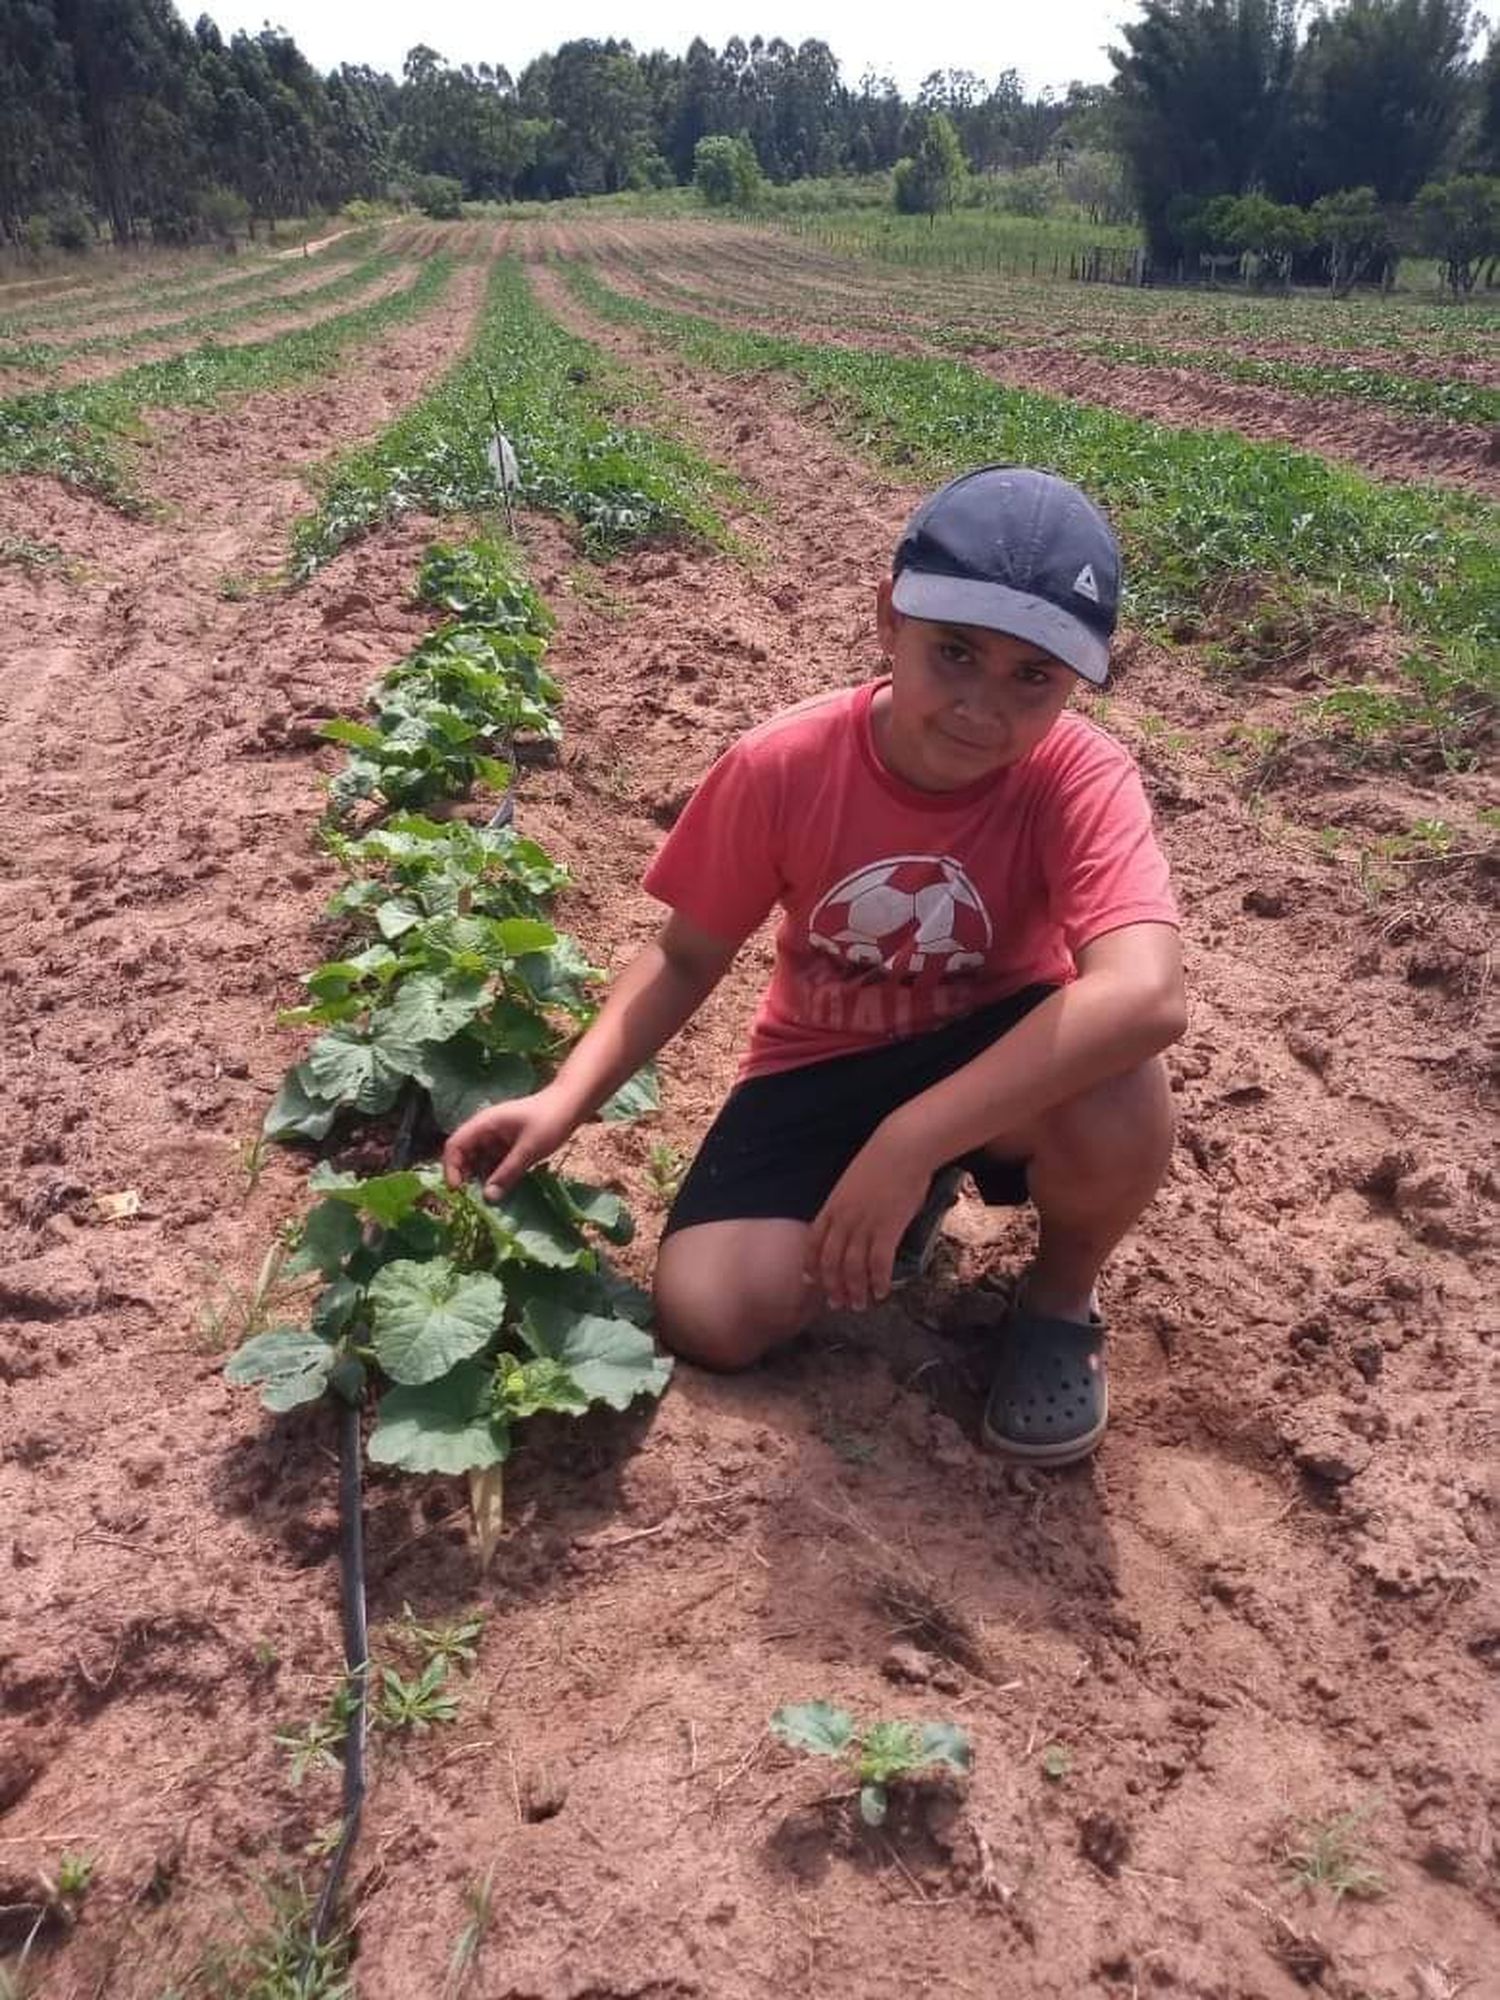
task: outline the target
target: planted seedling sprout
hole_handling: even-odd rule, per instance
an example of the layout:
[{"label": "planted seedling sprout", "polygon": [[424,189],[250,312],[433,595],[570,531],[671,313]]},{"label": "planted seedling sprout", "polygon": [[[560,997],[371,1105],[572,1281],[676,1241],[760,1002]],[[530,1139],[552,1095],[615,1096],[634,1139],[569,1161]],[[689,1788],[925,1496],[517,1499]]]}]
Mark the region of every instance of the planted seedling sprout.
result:
[{"label": "planted seedling sprout", "polygon": [[972,1750],[967,1735],[957,1725],[946,1721],[922,1723],[882,1720],[861,1728],[850,1713],[824,1700],[780,1707],[770,1718],[771,1731],[789,1747],[840,1761],[857,1781],[860,1818],[870,1827],[882,1826],[888,1814],[890,1786],[942,1767],[966,1774],[972,1765]]}]

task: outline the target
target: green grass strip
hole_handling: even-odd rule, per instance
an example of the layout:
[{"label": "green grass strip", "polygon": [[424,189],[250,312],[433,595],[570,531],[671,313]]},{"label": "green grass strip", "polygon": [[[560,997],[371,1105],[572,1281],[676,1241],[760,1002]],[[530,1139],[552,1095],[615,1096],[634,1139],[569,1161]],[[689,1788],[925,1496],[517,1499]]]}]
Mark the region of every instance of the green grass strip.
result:
[{"label": "green grass strip", "polygon": [[1235,579],[1291,579],[1371,607],[1392,603],[1413,635],[1423,635],[1491,687],[1497,683],[1494,651],[1500,635],[1500,511],[1484,501],[1431,488],[1385,486],[1309,454],[1220,432],[1177,429],[1080,403],[1006,388],[964,363],[820,346],[720,326],[696,316],[666,312],[608,289],[588,269],[569,265],[568,277],[585,303],[603,316],[641,327],[705,365],[729,374],[767,370],[789,375],[836,412],[852,441],[877,461],[923,478],[943,477],[982,462],[1014,462],[1050,469],[1078,483],[1109,509],[1130,556],[1130,610],[1135,619],[1157,624],[1200,608],[1205,592]]},{"label": "green grass strip", "polygon": [[0,318],[0,338],[24,336],[100,316],[107,312],[127,313],[136,305],[155,306],[167,291],[174,306],[211,296],[223,302],[253,291],[271,278],[326,265],[331,268],[374,249],[380,232],[373,228],[362,228],[340,237],[304,258],[256,257],[249,270],[227,280],[223,270],[178,285],[170,274],[160,273],[141,282],[121,278],[69,292],[64,299],[33,312],[19,311]]},{"label": "green grass strip", "polygon": [[619,408],[641,400],[642,389],[589,345],[561,328],[536,304],[517,260],[501,259],[494,268],[479,328],[468,352],[431,392],[374,441],[335,465],[319,512],[297,523],[292,573],[303,580],[358,535],[405,512],[451,513],[490,510],[499,498],[487,451],[496,418],[518,454],[523,502],[577,521],[590,552],[600,552],[649,537],[683,532],[721,546],[729,537],[713,502],[733,486],[727,475],[670,438],[620,424]]},{"label": "green grass strip", "polygon": [[1344,397],[1390,408],[1403,413],[1438,416],[1456,421],[1486,424],[1500,423],[1500,391],[1469,382],[1400,375],[1360,365],[1316,365],[1203,351],[1156,347],[1145,343],[1107,339],[1074,342],[1075,350],[1122,362],[1158,367],[1174,367],[1242,384],[1270,387],[1308,398]]},{"label": "green grass strip", "polygon": [[[67,343],[25,342],[0,348],[0,367],[48,370],[63,361],[100,353],[124,353],[135,347],[212,333],[249,320],[270,315],[299,317],[342,302],[371,287],[400,266],[401,258],[378,253],[316,288],[278,292],[274,286],[211,311],[139,328],[129,333],[108,332]],[[289,285],[296,274],[284,272],[262,273],[262,284],[267,276]]]},{"label": "green grass strip", "polygon": [[230,348],[211,342],[183,354],[68,390],[35,392],[0,401],[0,472],[46,473],[91,491],[130,512],[141,504],[131,485],[121,445],[143,439],[142,412],[150,408],[209,405],[224,396],[277,387],[333,369],[349,348],[427,310],[446,289],[454,270],[451,260],[435,257],[405,289],[300,330]]}]

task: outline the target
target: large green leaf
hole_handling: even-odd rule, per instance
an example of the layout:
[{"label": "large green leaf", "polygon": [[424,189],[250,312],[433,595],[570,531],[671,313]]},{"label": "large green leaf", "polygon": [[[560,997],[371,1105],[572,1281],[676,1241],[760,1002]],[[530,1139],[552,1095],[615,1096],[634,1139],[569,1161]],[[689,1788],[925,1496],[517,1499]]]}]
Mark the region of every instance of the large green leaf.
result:
[{"label": "large green leaf", "polygon": [[280,1413],[320,1398],[339,1354],[336,1347],[302,1328],[282,1327],[254,1336],[237,1350],[224,1367],[225,1378],[236,1385],[262,1384],[261,1402],[268,1410]]},{"label": "large green leaf", "polygon": [[311,1175],[311,1185],[331,1201],[343,1204],[388,1228],[401,1222],[416,1209],[423,1195],[432,1185],[432,1170],[405,1169],[362,1179],[325,1170]]},{"label": "large green leaf", "polygon": [[343,1025],[332,1028],[312,1045],[302,1069],[310,1089],[336,1105],[345,1105],[371,1116],[391,1108],[405,1079],[415,1068],[418,1058],[417,1043],[399,1038],[386,1028],[367,1031]]},{"label": "large green leaf", "polygon": [[[488,991],[483,978],[471,977],[451,983],[432,974],[413,974],[405,979],[390,1002],[376,1015],[374,1025],[379,1039],[416,1048],[423,1043],[443,1043],[469,1024],[488,1004]],[[413,1071],[419,1066],[415,1060],[410,1066]]]},{"label": "large green leaf", "polygon": [[534,1354],[558,1361],[592,1400],[600,1400],[621,1411],[639,1394],[661,1395],[673,1370],[671,1360],[657,1353],[650,1335],[624,1319],[601,1317],[576,1310],[559,1301],[531,1299],[521,1316],[520,1331]]},{"label": "large green leaf", "polygon": [[570,1216],[597,1229],[609,1242],[620,1245],[628,1244],[634,1236],[634,1223],[621,1198],[610,1190],[598,1188],[590,1184],[558,1176],[552,1184],[559,1192]]},{"label": "large green leaf", "polygon": [[659,1076],[655,1062],[648,1062],[621,1086],[601,1107],[597,1115],[604,1122],[632,1123],[653,1114],[661,1108]]},{"label": "large green leaf", "polygon": [[418,1386],[393,1388],[382,1398],[368,1444],[369,1457],[375,1462],[394,1465],[412,1472],[457,1475],[498,1465],[510,1454],[508,1427],[491,1413],[492,1374],[486,1366],[464,1360],[439,1380]]},{"label": "large green leaf", "polygon": [[361,1227],[357,1213],[342,1201],[325,1199],[317,1204],[306,1217],[297,1245],[283,1265],[283,1274],[290,1279],[316,1271],[330,1281],[339,1274],[346,1260],[358,1248],[361,1238]]},{"label": "large green leaf", "polygon": [[484,1204],[484,1220],[493,1238],[498,1256],[504,1261],[517,1260],[557,1270],[570,1269],[592,1257],[575,1224],[568,1222],[538,1184],[539,1175],[533,1172],[500,1202]]},{"label": "large green leaf", "polygon": [[777,1709],[770,1718],[770,1726],[774,1734],[791,1747],[824,1756],[839,1757],[850,1746],[854,1732],[854,1719],[848,1712],[825,1701],[820,1700],[801,1704],[787,1705]]},{"label": "large green leaf", "polygon": [[401,1259],[382,1268],[371,1282],[368,1296],[372,1319],[373,1346],[381,1366],[395,1382],[415,1386],[435,1381],[457,1362],[477,1354],[499,1329],[505,1309],[505,1289],[494,1276],[482,1273],[461,1274],[446,1257],[420,1263]]},{"label": "large green leaf", "polygon": [[519,1055],[489,1050],[465,1035],[441,1047],[429,1047],[423,1051],[419,1078],[430,1093],[434,1118],[444,1131],[452,1131],[481,1108],[530,1093],[536,1085],[534,1068]]},{"label": "large green leaf", "polygon": [[316,1094],[307,1064],[302,1062],[286,1074],[265,1116],[262,1129],[266,1138],[283,1142],[299,1139],[313,1141],[322,1139],[332,1127],[339,1108],[338,1104]]}]

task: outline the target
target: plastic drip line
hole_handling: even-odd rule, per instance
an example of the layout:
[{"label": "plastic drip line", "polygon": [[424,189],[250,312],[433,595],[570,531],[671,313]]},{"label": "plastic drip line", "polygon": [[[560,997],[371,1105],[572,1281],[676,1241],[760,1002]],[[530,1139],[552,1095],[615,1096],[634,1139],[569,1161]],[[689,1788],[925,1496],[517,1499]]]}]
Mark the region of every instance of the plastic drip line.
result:
[{"label": "plastic drip line", "polygon": [[[344,1741],[341,1834],[309,1927],[308,1964],[314,1959],[337,1906],[350,1859],[358,1839],[367,1787],[366,1754],[368,1727],[369,1658],[365,1556],[362,1507],[362,1442],[360,1401],[340,1396],[338,1433],[341,1614],[346,1683],[351,1697]],[[410,1161],[419,1102],[416,1092],[408,1087],[391,1152],[391,1171],[401,1171]],[[372,1223],[364,1231],[365,1244],[374,1248],[383,1232]]]}]

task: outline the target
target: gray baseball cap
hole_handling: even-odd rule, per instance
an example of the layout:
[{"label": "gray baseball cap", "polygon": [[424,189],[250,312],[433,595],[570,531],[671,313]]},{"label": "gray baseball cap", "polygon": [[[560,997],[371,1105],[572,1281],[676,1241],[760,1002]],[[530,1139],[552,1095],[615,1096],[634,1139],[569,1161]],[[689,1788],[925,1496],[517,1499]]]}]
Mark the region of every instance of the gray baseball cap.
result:
[{"label": "gray baseball cap", "polygon": [[922,503],[907,524],[894,554],[892,603],[899,612],[921,620],[986,628],[1032,642],[1097,687],[1107,681],[1109,641],[1118,617],[1121,554],[1104,514],[1076,487],[1054,475],[1022,467],[998,465],[978,468],[955,478]]}]

